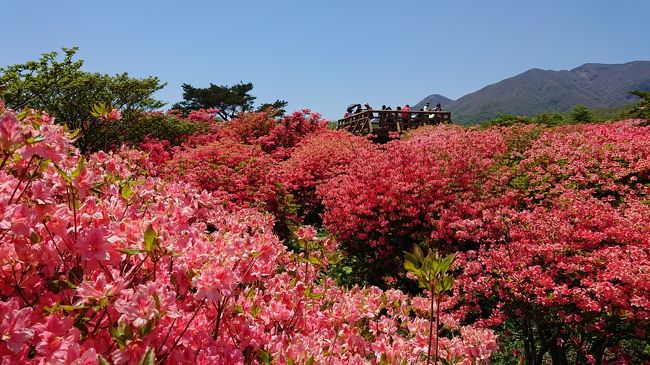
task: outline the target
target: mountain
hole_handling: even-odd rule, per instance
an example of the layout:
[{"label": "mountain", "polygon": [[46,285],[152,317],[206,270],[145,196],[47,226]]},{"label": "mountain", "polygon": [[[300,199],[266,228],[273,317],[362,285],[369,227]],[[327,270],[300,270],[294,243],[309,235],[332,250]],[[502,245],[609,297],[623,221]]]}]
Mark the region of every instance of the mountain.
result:
[{"label": "mountain", "polygon": [[439,94],[434,94],[429,96],[428,96],[420,102],[421,103],[416,104],[417,108],[413,107],[413,110],[418,110],[422,107],[427,103],[429,103],[432,108],[439,104],[443,105],[447,105],[452,104],[453,100]]},{"label": "mountain", "polygon": [[440,101],[444,110],[452,111],[452,120],[458,123],[471,124],[490,119],[505,114],[524,115],[531,116],[546,112],[567,112],[579,103],[592,109],[609,108],[633,103],[639,99],[628,92],[634,90],[650,90],[650,61],[637,61],[623,64],[604,64],[588,63],[573,69],[560,71],[533,69],[491,85],[452,101],[444,102],[445,97],[435,94],[425,98],[413,107],[419,109],[428,101],[432,106]]}]

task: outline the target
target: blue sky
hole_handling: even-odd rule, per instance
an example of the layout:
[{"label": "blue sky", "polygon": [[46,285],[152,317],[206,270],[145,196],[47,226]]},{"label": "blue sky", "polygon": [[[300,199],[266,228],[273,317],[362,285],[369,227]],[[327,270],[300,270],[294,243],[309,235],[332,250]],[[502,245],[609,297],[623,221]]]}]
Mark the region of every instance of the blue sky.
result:
[{"label": "blue sky", "polygon": [[73,46],[79,46],[78,58],[85,60],[84,70],[112,74],[128,71],[133,77],[156,76],[169,84],[156,96],[170,104],[182,98],[182,82],[201,87],[210,83],[231,85],[240,81],[253,82],[258,103],[282,99],[289,101],[289,110],[309,108],[331,119],[339,118],[349,103],[366,101],[375,106],[413,104],[430,94],[438,93],[454,99],[531,68],[570,69],[587,62],[618,63],[650,59],[650,29],[647,25],[650,0],[564,0],[532,1],[522,0],[354,1],[263,1],[158,1],[116,0],[104,2],[83,0],[47,1],[3,0],[2,5],[0,67],[38,58],[41,53]]}]

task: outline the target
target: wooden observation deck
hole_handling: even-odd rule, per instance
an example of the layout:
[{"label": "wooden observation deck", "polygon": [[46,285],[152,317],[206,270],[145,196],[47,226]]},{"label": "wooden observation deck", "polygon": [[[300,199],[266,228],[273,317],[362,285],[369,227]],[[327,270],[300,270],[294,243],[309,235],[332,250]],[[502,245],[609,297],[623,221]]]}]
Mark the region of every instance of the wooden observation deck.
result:
[{"label": "wooden observation deck", "polygon": [[388,138],[391,132],[403,133],[403,131],[425,125],[434,125],[451,122],[451,113],[443,111],[406,111],[384,110],[368,110],[350,115],[338,121],[337,129],[346,130],[357,135],[374,135],[380,138]]}]

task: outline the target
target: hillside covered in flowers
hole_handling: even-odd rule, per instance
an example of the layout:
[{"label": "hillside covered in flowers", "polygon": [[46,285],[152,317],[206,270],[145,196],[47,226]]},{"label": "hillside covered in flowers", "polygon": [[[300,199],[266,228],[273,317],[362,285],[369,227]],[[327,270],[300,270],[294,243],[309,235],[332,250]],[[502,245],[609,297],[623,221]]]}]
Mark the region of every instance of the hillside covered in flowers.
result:
[{"label": "hillside covered in flowers", "polygon": [[[181,121],[195,126],[179,145],[150,137],[137,146],[83,154],[73,145],[75,136],[46,114],[32,110],[16,112],[0,106],[0,364],[471,364],[638,364],[650,361],[650,127],[637,120],[543,128],[532,125],[466,129],[451,125],[423,127],[382,146],[362,137],[328,129],[319,115],[307,110],[279,118],[265,112],[244,113],[229,122],[215,122],[213,111],[197,111]],[[101,120],[106,124],[121,117],[114,110],[102,110]]]}]

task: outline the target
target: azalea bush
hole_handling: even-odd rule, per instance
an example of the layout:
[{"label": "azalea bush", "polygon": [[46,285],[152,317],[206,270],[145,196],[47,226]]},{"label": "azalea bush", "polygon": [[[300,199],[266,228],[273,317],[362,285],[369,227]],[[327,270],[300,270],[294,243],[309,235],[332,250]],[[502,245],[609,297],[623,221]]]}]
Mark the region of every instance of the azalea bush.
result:
[{"label": "azalea bush", "polygon": [[[0,106],[0,363],[125,364],[405,364],[435,362],[446,364],[486,364],[496,357],[506,363],[563,364],[645,363],[650,360],[647,350],[650,325],[650,198],[650,129],[638,120],[550,128],[528,125],[471,130],[448,125],[421,128],[383,146],[345,132],[326,130],[320,115],[304,110],[278,119],[267,113],[245,113],[228,122],[214,122],[214,111],[193,111],[182,121],[200,128],[177,141],[151,134],[135,148],[128,146],[83,156],[73,144],[75,137],[46,114],[31,110],[16,113]],[[101,122],[112,123],[121,117],[106,105],[95,117]],[[424,250],[406,254],[416,242]],[[153,117],[175,120],[173,113]]]},{"label": "azalea bush", "polygon": [[223,195],[236,204],[251,203],[262,203],[274,198],[274,185],[268,176],[274,161],[257,146],[247,145],[228,139],[190,148],[188,148],[175,154],[173,158],[167,162],[165,173],[173,180],[183,178],[196,187],[214,192],[219,195]]},{"label": "azalea bush", "polygon": [[[336,241],[318,236],[309,226],[294,233],[310,249],[291,253],[273,233],[273,216],[244,205],[235,210],[224,208],[225,197],[200,190],[182,180],[170,181],[145,175],[146,152],[124,149],[112,154],[101,152],[85,158],[78,153],[66,132],[46,115],[29,110],[18,115],[0,106],[0,213],[0,357],[3,364],[26,363],[124,364],[139,363],[209,364],[218,363],[343,363],[347,364],[419,362],[425,359],[430,315],[424,301],[395,290],[383,291],[374,287],[341,288],[323,274],[337,247]],[[496,348],[496,336],[491,330],[463,325],[447,314],[439,320],[449,333],[440,340],[440,356],[450,362],[486,363]]]},{"label": "azalea bush", "polygon": [[321,224],[321,216],[323,212],[322,197],[317,194],[317,190],[334,178],[347,172],[352,162],[365,160],[380,152],[378,148],[366,138],[355,136],[343,131],[336,131],[324,129],[305,138],[298,144],[288,160],[279,165],[277,169],[278,179],[292,196],[299,209],[299,214],[303,222],[310,224],[314,223]]},{"label": "azalea bush", "polygon": [[626,354],[622,344],[646,342],[650,315],[649,287],[650,279],[650,249],[648,245],[650,206],[634,201],[627,202],[624,206],[614,207],[582,192],[568,191],[540,206],[522,212],[502,211],[496,219],[503,225],[502,241],[464,253],[462,262],[463,272],[458,281],[458,296],[463,297],[461,311],[471,316],[482,317],[485,325],[506,327],[514,324],[514,334],[520,338],[523,345],[520,354],[528,363],[541,364],[546,352],[550,353],[554,363],[602,363],[618,357],[636,363],[645,359],[636,356],[642,353],[643,345],[634,348],[636,355]]},{"label": "azalea bush", "polygon": [[319,130],[324,129],[327,123],[318,113],[314,113],[306,109],[280,118],[275,118],[273,110],[258,112],[241,113],[231,120],[215,125],[209,132],[201,134],[189,139],[187,144],[192,147],[228,139],[244,144],[259,146],[262,150],[278,160],[286,159],[295,145],[304,137]]},{"label": "azalea bush", "polygon": [[408,139],[389,143],[382,151],[354,161],[350,164],[347,173],[335,177],[319,188],[323,198],[324,212],[323,217],[324,225],[336,235],[348,251],[366,262],[363,266],[370,267],[367,274],[376,276],[370,279],[379,285],[384,279],[375,274],[395,274],[395,270],[401,267],[401,252],[409,249],[413,242],[429,241],[439,249],[452,251],[477,239],[465,233],[476,225],[484,209],[491,204],[492,191],[501,186],[492,177],[491,170],[497,167],[496,158],[506,151],[506,146],[500,133],[492,130],[478,132],[451,126],[420,129]]}]

